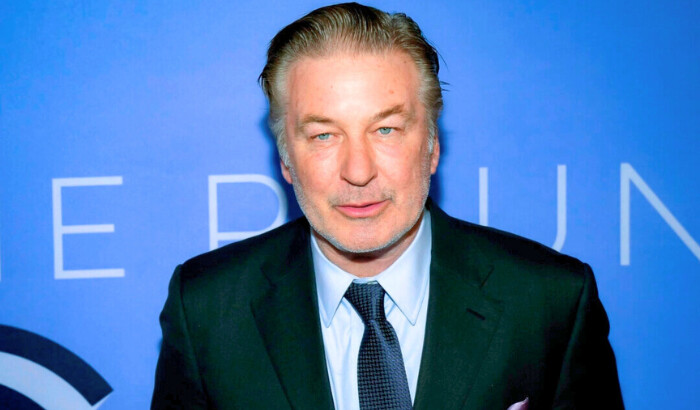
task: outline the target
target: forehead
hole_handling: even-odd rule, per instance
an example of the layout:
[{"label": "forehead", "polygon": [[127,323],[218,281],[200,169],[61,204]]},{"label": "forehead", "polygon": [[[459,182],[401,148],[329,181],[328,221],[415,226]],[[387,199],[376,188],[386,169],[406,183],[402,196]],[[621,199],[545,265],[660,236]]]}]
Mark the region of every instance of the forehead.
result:
[{"label": "forehead", "polygon": [[374,110],[380,110],[385,106],[401,104],[415,110],[418,101],[419,81],[417,68],[409,55],[398,50],[378,53],[361,53],[337,52],[319,57],[302,57],[290,66],[286,83],[286,101],[288,113],[302,115],[321,112],[327,115],[340,115],[359,114]]}]

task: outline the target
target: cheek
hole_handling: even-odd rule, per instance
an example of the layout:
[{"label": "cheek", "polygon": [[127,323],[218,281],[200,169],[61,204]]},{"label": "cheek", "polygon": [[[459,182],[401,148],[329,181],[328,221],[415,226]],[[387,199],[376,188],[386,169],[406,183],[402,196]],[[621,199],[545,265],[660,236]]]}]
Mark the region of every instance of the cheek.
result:
[{"label": "cheek", "polygon": [[385,183],[386,187],[398,191],[402,191],[408,194],[417,190],[421,185],[425,175],[424,168],[424,164],[417,158],[410,160],[404,156],[400,161],[386,162],[384,167]]},{"label": "cheek", "polygon": [[295,168],[296,178],[298,183],[304,191],[311,195],[315,193],[328,191],[336,178],[337,172],[334,168],[337,161],[321,160],[313,156],[298,158],[297,164]]},{"label": "cheek", "polygon": [[401,182],[401,186],[405,189],[408,194],[412,196],[424,195],[432,174],[431,171],[431,156],[426,152],[420,153],[406,160],[401,174],[397,176]]}]

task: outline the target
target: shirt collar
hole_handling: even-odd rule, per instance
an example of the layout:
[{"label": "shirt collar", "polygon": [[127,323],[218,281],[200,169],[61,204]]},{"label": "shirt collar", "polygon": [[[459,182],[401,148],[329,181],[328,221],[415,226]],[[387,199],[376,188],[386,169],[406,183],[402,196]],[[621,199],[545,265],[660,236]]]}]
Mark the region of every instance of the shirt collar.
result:
[{"label": "shirt collar", "polygon": [[361,282],[376,281],[383,287],[389,297],[411,324],[415,325],[423,299],[428,286],[432,241],[430,215],[426,208],[419,229],[413,241],[400,257],[384,271],[371,278],[359,278],[343,270],[327,259],[320,249],[315,237],[311,235],[311,246],[319,304],[320,315],[324,326],[329,327],[347,289],[353,281]]}]

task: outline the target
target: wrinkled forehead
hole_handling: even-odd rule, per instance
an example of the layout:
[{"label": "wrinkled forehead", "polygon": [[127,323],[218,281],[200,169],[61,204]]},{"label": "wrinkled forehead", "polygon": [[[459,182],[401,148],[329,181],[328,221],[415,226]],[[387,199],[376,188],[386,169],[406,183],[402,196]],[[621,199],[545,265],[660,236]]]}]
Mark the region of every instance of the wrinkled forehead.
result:
[{"label": "wrinkled forehead", "polygon": [[339,52],[317,57],[308,56],[297,60],[289,69],[285,84],[286,104],[294,104],[301,100],[313,102],[339,104],[339,99],[347,100],[390,99],[412,103],[419,99],[419,77],[417,68],[409,56],[402,52],[394,51],[390,52],[376,53]]},{"label": "wrinkled forehead", "polygon": [[378,86],[393,86],[392,90],[386,90],[393,93],[406,90],[420,94],[421,83],[418,68],[410,56],[401,50],[387,50],[377,51],[335,50],[322,54],[301,56],[291,63],[286,70],[286,74],[279,85],[282,97],[287,100],[291,93],[301,88],[308,92],[310,88],[311,83],[316,86],[324,86],[330,91],[335,90],[339,84],[376,82]]},{"label": "wrinkled forehead", "polygon": [[329,40],[316,47],[304,50],[304,52],[296,55],[286,62],[276,79],[275,90],[277,95],[281,97],[285,96],[288,91],[290,73],[296,67],[317,59],[327,61],[351,59],[360,59],[364,56],[372,56],[385,58],[396,55],[400,55],[418,72],[419,68],[410,55],[405,51],[395,46],[385,45],[371,45],[359,44],[337,40]]}]

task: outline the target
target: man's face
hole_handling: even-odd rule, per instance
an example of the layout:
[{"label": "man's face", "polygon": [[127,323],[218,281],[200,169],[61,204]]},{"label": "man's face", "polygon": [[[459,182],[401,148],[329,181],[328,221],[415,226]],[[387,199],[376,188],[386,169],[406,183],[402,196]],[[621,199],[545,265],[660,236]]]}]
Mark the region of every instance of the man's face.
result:
[{"label": "man's face", "polygon": [[428,194],[430,177],[436,170],[439,157],[439,146],[436,139],[432,154],[428,148],[428,130],[425,110],[419,99],[419,79],[417,69],[409,56],[399,51],[380,54],[362,53],[358,54],[340,53],[318,58],[304,57],[290,67],[287,80],[287,114],[285,119],[286,139],[290,159],[289,166],[282,164],[282,172],[286,180],[292,184],[301,207],[320,240],[343,252],[362,253],[384,249],[406,238],[420,217]]}]

